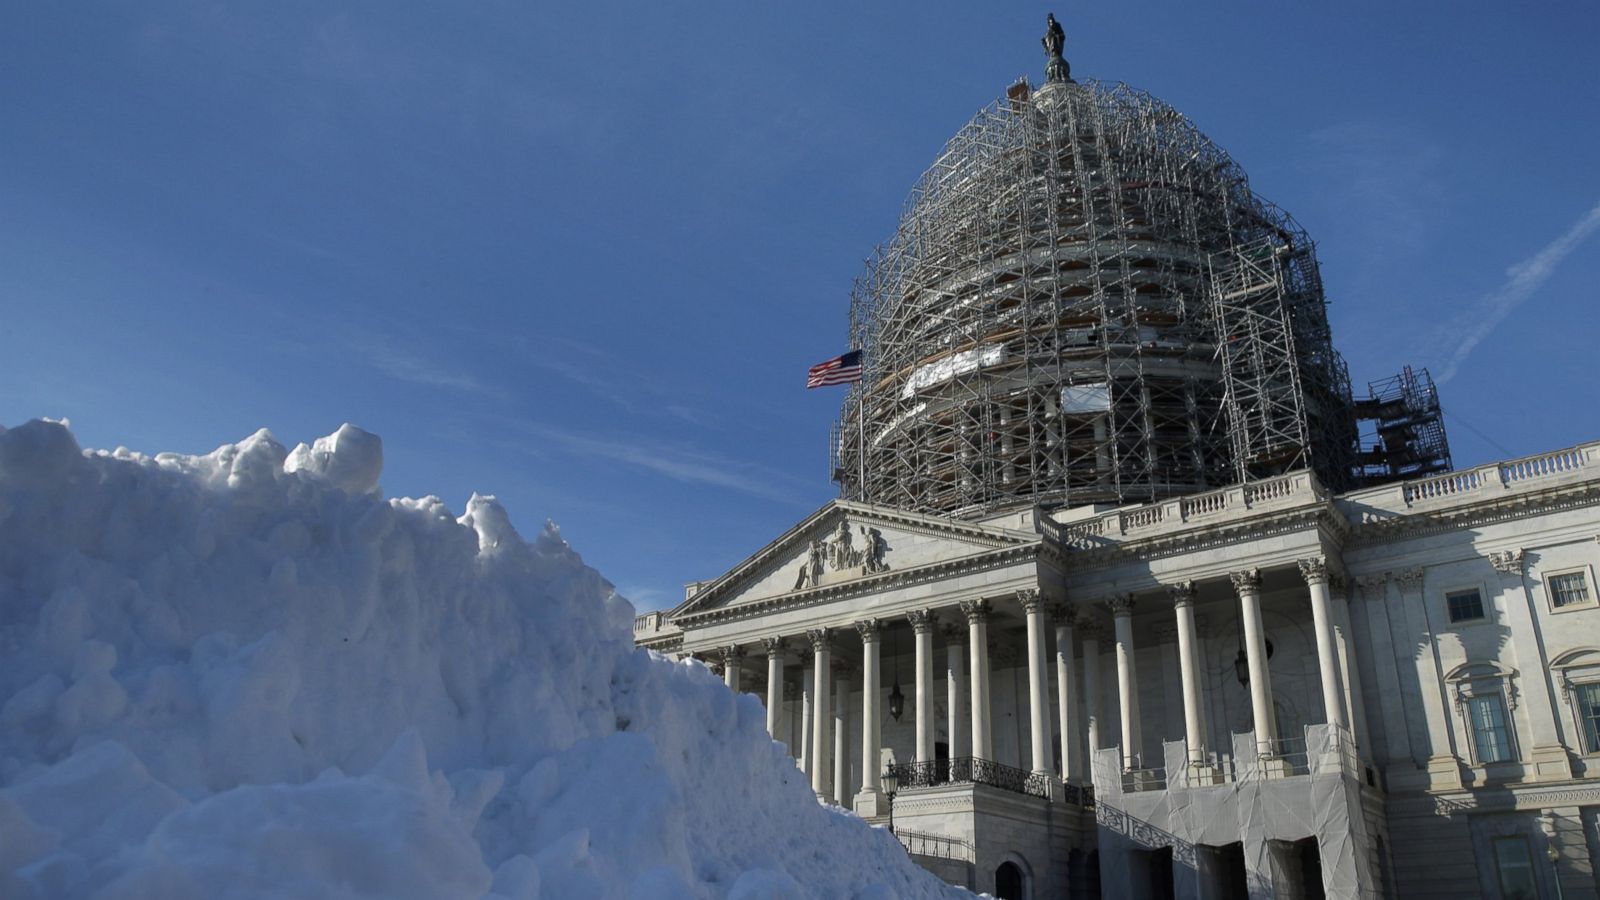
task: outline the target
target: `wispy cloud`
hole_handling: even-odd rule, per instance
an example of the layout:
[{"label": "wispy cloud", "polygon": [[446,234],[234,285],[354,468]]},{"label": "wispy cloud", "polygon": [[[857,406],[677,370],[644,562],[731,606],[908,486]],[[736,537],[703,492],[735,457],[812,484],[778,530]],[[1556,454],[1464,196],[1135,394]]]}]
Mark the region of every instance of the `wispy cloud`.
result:
[{"label": "wispy cloud", "polygon": [[1600,228],[1600,202],[1597,202],[1562,235],[1533,255],[1507,269],[1507,280],[1498,288],[1440,330],[1435,338],[1438,351],[1450,354],[1436,380],[1441,384],[1451,380],[1474,349],[1513,311],[1533,296],[1567,257]]},{"label": "wispy cloud", "polygon": [[416,351],[402,347],[391,337],[369,334],[352,338],[347,346],[367,365],[392,378],[425,386],[449,389],[502,399],[507,396],[503,390],[485,383],[468,373],[447,368],[436,363]]},{"label": "wispy cloud", "polygon": [[791,492],[792,480],[789,476],[752,464],[734,460],[694,448],[668,445],[645,438],[629,439],[607,438],[552,425],[523,422],[516,427],[529,436],[546,441],[572,454],[606,459],[689,484],[703,484],[735,491],[759,498],[800,506],[809,505]]}]

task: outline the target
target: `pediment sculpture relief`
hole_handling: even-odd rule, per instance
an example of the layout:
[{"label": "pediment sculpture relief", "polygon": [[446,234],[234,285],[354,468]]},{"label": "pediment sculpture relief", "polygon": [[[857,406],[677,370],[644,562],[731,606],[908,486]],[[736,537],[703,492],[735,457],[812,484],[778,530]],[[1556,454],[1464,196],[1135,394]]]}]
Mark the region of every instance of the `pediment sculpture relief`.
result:
[{"label": "pediment sculpture relief", "polygon": [[841,520],[837,527],[827,539],[816,539],[810,542],[806,557],[801,563],[793,590],[799,590],[823,584],[887,571],[889,567],[884,559],[888,546],[880,531],[875,527],[858,526],[854,535],[847,521]]}]

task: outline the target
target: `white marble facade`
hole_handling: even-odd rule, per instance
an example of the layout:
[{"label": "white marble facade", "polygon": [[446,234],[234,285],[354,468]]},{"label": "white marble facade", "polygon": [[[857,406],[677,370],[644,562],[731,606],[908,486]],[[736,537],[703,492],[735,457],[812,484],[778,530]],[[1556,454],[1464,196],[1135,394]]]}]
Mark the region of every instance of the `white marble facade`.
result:
[{"label": "white marble facade", "polygon": [[[1594,855],[1600,848],[1600,613],[1595,580],[1600,541],[1600,443],[1462,472],[1331,496],[1306,472],[1143,506],[1013,513],[974,523],[843,501],[832,502],[719,578],[691,585],[679,608],[638,618],[638,643],[721,666],[731,688],[756,692],[769,704],[769,729],[790,747],[820,798],[885,823],[891,809],[880,778],[889,761],[908,779],[893,800],[896,830],[920,862],[957,884],[1030,896],[1295,897],[1305,895],[1356,897],[1596,897]],[[894,684],[905,697],[900,717],[889,715]]]}]

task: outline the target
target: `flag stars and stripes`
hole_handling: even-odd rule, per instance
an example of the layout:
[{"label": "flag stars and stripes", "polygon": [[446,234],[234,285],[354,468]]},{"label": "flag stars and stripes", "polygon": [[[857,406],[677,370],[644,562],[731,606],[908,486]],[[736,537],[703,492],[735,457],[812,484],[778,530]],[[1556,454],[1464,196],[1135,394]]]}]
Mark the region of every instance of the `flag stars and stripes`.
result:
[{"label": "flag stars and stripes", "polygon": [[806,386],[809,389],[823,386],[852,383],[860,380],[862,376],[861,357],[860,351],[852,350],[840,356],[815,365],[809,369]]}]

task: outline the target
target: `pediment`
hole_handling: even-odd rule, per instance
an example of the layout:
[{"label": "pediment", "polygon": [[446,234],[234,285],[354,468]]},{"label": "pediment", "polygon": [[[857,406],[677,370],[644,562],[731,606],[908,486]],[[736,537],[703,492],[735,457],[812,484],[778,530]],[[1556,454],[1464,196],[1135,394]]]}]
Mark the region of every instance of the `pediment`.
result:
[{"label": "pediment", "polygon": [[1038,535],[835,499],[728,572],[707,584],[668,615],[672,618],[741,605],[910,570],[963,557],[1036,542]]}]

